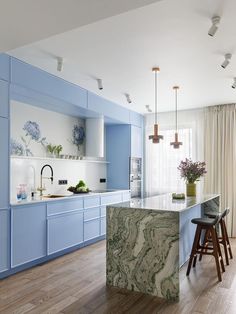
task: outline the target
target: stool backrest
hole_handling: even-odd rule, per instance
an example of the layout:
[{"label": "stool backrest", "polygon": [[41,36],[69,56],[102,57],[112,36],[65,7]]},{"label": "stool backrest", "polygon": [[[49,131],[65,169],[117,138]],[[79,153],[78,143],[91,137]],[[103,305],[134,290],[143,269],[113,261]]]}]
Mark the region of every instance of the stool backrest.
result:
[{"label": "stool backrest", "polygon": [[229,213],[230,211],[229,207],[228,209],[227,207],[223,212],[221,216],[222,216],[222,218],[226,217]]}]

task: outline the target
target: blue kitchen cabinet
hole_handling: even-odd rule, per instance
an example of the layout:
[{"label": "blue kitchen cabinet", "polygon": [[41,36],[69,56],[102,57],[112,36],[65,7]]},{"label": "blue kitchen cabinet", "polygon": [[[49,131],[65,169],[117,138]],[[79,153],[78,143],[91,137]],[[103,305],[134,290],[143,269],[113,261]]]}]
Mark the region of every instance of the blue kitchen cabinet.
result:
[{"label": "blue kitchen cabinet", "polygon": [[84,222],[84,241],[86,241],[94,239],[99,237],[100,233],[100,219],[91,219],[93,220],[85,221]]},{"label": "blue kitchen cabinet", "polygon": [[106,234],[106,217],[102,217],[101,220],[101,225],[100,234],[101,236]]},{"label": "blue kitchen cabinet", "polygon": [[10,211],[7,209],[0,209],[0,273],[8,270],[10,265],[9,261],[10,253],[9,255],[10,241]]},{"label": "blue kitchen cabinet", "polygon": [[46,256],[46,235],[47,237],[46,228],[46,203],[40,204],[32,204],[13,206],[12,209],[11,234],[11,266],[16,267],[21,265],[38,259]]},{"label": "blue kitchen cabinet", "polygon": [[1,54],[0,55],[0,79],[7,81],[11,80],[10,79],[10,57],[7,55],[3,53]]},{"label": "blue kitchen cabinet", "polygon": [[142,158],[143,154],[143,129],[139,127],[132,125],[131,128],[131,157],[137,157]]},{"label": "blue kitchen cabinet", "polygon": [[8,82],[1,80],[0,81],[0,117],[8,118],[9,114],[9,86]]},{"label": "blue kitchen cabinet", "polygon": [[8,208],[9,206],[9,123],[8,119],[0,117],[0,163],[1,167],[0,184],[0,208]]},{"label": "blue kitchen cabinet", "polygon": [[51,216],[47,218],[48,238],[48,254],[52,254],[72,247],[83,243],[83,211],[78,210],[78,211],[71,212],[58,215]]}]

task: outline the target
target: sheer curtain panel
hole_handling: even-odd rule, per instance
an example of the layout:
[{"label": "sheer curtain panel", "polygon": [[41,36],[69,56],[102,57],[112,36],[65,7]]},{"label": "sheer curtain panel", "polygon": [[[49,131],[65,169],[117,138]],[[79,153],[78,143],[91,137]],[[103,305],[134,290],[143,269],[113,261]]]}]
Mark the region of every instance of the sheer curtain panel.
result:
[{"label": "sheer curtain panel", "polygon": [[234,237],[236,236],[236,104],[231,104],[227,105],[223,105],[206,108],[205,119],[205,129],[204,154],[208,172],[205,179],[205,185],[204,187],[205,193],[221,193],[221,206],[222,210],[228,206],[230,209],[230,213],[227,218],[227,226],[229,234]]}]

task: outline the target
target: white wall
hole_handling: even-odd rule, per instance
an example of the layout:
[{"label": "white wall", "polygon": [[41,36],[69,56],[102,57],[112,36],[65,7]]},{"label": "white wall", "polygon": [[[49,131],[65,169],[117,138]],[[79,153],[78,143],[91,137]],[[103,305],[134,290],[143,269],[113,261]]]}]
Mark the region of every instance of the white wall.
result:
[{"label": "white wall", "polygon": [[[11,138],[23,144],[21,136],[25,137],[25,132],[23,129],[25,122],[29,120],[38,123],[40,128],[41,134],[42,137],[46,137],[46,141],[54,145],[62,145],[63,149],[62,154],[77,155],[84,155],[84,150],[85,144],[81,145],[79,154],[76,146],[71,143],[72,137],[72,130],[74,125],[85,126],[85,120],[74,117],[47,110],[22,103],[15,101],[11,101]],[[32,140],[30,144],[30,149],[34,156],[46,157],[46,151],[42,145]]]}]

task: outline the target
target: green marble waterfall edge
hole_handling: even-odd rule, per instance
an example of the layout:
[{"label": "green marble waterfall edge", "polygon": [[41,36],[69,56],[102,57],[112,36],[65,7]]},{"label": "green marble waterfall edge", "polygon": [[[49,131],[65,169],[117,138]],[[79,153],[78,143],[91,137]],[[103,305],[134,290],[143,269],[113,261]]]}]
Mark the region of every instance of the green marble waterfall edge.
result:
[{"label": "green marble waterfall edge", "polygon": [[133,208],[122,208],[109,206],[107,209],[107,267],[107,285],[123,288],[133,291],[137,291],[174,301],[179,299],[179,212],[161,212],[149,210],[145,210]]}]

